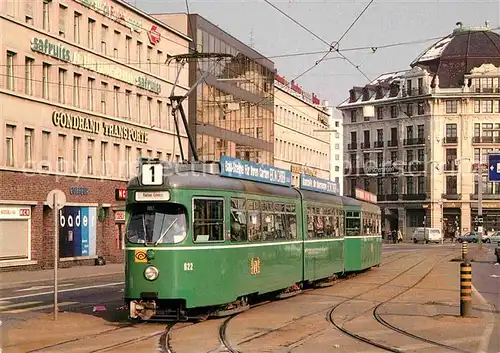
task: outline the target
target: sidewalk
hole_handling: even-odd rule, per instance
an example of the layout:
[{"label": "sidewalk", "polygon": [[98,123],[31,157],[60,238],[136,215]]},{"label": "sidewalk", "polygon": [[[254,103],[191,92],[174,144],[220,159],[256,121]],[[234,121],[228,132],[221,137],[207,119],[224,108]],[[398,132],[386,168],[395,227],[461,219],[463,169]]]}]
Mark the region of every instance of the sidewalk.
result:
[{"label": "sidewalk", "polygon": [[[70,280],[74,279],[95,277],[119,274],[124,274],[124,264],[108,264],[103,266],[78,266],[67,268],[58,269],[58,278],[60,281],[65,280]],[[0,272],[0,289],[5,289],[15,287],[21,284],[26,284],[40,282],[54,279],[54,269],[47,269],[49,270],[26,271]]]}]

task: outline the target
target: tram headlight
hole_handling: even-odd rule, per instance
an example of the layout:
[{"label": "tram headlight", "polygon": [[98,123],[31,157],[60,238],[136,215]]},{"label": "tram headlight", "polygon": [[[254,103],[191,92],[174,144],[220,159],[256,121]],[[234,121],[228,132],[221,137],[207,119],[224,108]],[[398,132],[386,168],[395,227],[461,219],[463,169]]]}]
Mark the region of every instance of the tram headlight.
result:
[{"label": "tram headlight", "polygon": [[155,267],[153,266],[149,266],[145,269],[144,274],[145,278],[150,281],[152,281],[158,278],[159,274],[159,270]]}]

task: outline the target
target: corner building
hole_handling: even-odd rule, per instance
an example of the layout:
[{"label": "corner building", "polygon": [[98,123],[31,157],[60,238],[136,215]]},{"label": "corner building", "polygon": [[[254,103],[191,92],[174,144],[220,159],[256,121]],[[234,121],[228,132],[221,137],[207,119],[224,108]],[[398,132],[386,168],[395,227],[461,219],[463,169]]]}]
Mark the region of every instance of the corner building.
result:
[{"label": "corner building", "polygon": [[[294,81],[290,82],[276,73],[274,83],[275,122],[274,127],[275,139],[274,166],[292,171],[292,185],[299,187],[300,173],[323,179],[330,180],[330,147],[329,116],[327,108],[322,105],[318,97],[305,91]],[[340,180],[335,180],[338,184]]]},{"label": "corner building", "polygon": [[423,226],[441,228],[446,237],[465,233],[478,228],[475,219],[478,214],[478,179],[483,178],[483,206],[484,231],[500,230],[500,183],[488,183],[486,170],[481,174],[479,166],[487,164],[487,154],[500,149],[500,36],[488,27],[466,27],[460,24],[453,33],[434,44],[412,62],[410,70],[382,75],[368,86],[352,88],[349,99],[339,106],[343,113],[346,138],[344,146],[350,167],[346,169],[345,191],[352,196],[356,187],[375,192],[383,212],[384,230],[400,229],[406,238],[410,238],[414,228]]},{"label": "corner building", "polygon": [[204,18],[197,14],[159,14],[155,17],[168,23],[193,38],[192,48],[201,53],[220,53],[229,54],[233,57],[218,61],[214,58],[205,58],[189,61],[189,82],[192,87],[205,72],[209,74],[196,88],[196,99],[192,99],[189,104],[190,131],[196,135],[196,146],[199,159],[205,161],[218,161],[224,155],[254,162],[272,165],[274,148],[274,98],[273,93],[274,63]]},{"label": "corner building", "polygon": [[[99,255],[109,262],[123,261],[124,205],[115,201],[115,188],[125,188],[129,179],[136,175],[137,161],[142,155],[175,161],[181,159],[168,97],[177,73],[175,65],[165,66],[166,55],[187,53],[190,41],[187,36],[122,1],[0,0],[0,66],[4,69],[0,84],[0,241],[0,270],[23,268],[47,268],[53,264],[53,212],[46,204],[47,195],[53,188],[65,192],[67,202],[60,212],[59,266],[92,264]],[[181,73],[175,94],[186,94],[189,84],[187,69]],[[187,135],[181,130],[183,147],[187,148]]]}]

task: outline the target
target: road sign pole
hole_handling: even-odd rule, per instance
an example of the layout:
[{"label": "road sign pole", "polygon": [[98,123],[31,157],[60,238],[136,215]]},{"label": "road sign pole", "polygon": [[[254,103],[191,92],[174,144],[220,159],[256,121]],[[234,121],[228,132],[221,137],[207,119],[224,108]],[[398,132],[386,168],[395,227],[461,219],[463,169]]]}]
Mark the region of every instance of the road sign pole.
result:
[{"label": "road sign pole", "polygon": [[59,216],[58,197],[57,193],[53,193],[53,203],[55,206],[53,210],[54,212],[54,320],[57,320],[58,314],[58,244]]}]

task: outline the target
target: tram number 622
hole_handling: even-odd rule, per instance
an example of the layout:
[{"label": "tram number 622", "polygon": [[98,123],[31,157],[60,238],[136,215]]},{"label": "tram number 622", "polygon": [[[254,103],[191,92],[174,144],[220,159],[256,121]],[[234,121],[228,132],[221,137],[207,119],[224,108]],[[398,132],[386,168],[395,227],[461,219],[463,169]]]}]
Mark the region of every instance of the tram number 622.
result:
[{"label": "tram number 622", "polygon": [[193,263],[184,263],[184,271],[193,271]]}]

